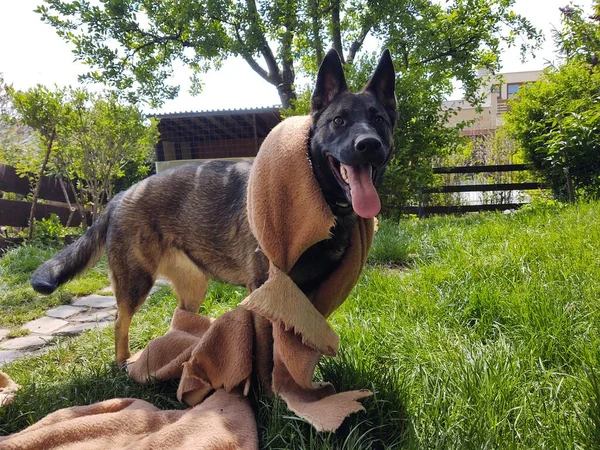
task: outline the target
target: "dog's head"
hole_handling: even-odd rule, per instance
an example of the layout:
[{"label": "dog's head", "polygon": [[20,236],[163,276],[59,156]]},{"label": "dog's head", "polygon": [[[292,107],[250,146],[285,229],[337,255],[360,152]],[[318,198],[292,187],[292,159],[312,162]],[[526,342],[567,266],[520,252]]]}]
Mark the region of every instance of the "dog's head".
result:
[{"label": "dog's head", "polygon": [[393,133],[396,121],[395,74],[389,50],[384,52],[371,78],[360,93],[349,93],[339,56],[335,50],[330,50],[321,64],[311,102],[311,112],[312,118],[310,155],[315,175],[332,210],[337,214],[353,211],[363,218],[372,218],[380,212],[381,205],[376,188],[380,185],[385,168],[391,156],[393,142]]}]

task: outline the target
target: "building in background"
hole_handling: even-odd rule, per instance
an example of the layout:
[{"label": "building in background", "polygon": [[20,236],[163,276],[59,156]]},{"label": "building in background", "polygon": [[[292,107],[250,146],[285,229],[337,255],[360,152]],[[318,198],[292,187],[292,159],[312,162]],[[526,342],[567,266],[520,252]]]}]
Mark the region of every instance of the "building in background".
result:
[{"label": "building in background", "polygon": [[462,130],[462,135],[475,137],[492,135],[502,123],[502,116],[508,109],[508,100],[514,96],[521,85],[534,82],[540,78],[542,70],[505,73],[490,76],[484,69],[478,74],[482,77],[489,77],[489,81],[483,87],[486,97],[481,112],[464,100],[452,100],[444,102],[442,108],[456,110],[457,114],[449,119],[450,126],[462,121],[475,120],[472,124]]}]

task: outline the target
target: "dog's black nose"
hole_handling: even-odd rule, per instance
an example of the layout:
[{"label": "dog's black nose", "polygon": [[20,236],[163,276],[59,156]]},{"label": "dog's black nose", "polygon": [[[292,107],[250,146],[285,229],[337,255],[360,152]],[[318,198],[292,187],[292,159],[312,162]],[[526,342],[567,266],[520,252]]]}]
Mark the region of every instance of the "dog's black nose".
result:
[{"label": "dog's black nose", "polygon": [[371,152],[379,150],[382,146],[381,141],[377,137],[369,136],[360,136],[355,142],[355,149],[362,153],[367,152]]}]

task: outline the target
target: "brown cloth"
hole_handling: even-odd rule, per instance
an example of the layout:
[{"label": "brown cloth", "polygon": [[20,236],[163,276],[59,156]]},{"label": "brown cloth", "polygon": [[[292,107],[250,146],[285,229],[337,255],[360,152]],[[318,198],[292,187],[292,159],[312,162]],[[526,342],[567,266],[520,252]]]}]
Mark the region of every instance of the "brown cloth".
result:
[{"label": "brown cloth", "polygon": [[287,274],[305,250],[322,240],[329,238],[335,219],[324,198],[312,171],[308,154],[310,117],[293,117],[281,122],[266,138],[253,166],[248,185],[248,214],[251,227],[261,249],[270,260],[269,279],[245,299],[239,307],[215,320],[177,308],[169,330],[165,335],[150,342],[146,349],[134,356],[128,369],[131,377],[140,382],[181,378],[177,396],[194,408],[183,411],[161,411],[141,400],[115,399],[89,406],[68,408],[54,413],[23,431],[0,440],[0,448],[53,448],[57,449],[156,448],[251,449],[258,448],[255,420],[246,396],[257,378],[264,393],[280,395],[292,411],[309,422],[319,431],[335,431],[348,415],[365,409],[357,400],[372,394],[365,390],[336,393],[330,382],[313,383],[314,370],[322,354],[336,355],[339,339],[325,319],[344,301],[358,280],[372,242],[374,221],[360,218],[351,234],[351,243],[338,268],[309,295],[305,295]]},{"label": "brown cloth", "polygon": [[258,438],[254,415],[248,399],[241,394],[219,390],[198,406],[185,410],[161,410],[146,401],[130,398],[117,398],[86,406],[76,406],[56,411],[22,431],[0,439],[0,450],[37,450],[41,449],[80,450],[129,449],[133,450],[156,449],[182,450],[197,449],[209,450],[258,449]]},{"label": "brown cloth", "polygon": [[6,373],[0,371],[0,407],[10,404],[13,401],[16,391],[20,389],[20,386],[13,381]]},{"label": "brown cloth", "polygon": [[248,219],[259,246],[270,261],[269,279],[242,302],[242,306],[268,319],[273,325],[273,362],[272,390],[286,401],[288,408],[311,423],[318,431],[334,431],[349,414],[364,409],[356,400],[371,394],[367,391],[355,391],[336,394],[330,383],[312,383],[314,370],[321,354],[336,355],[339,343],[338,338],[325,319],[341,305],[357,282],[372,244],[374,220],[360,218],[352,232],[350,246],[337,269],[307,297],[287,274],[305,251],[313,245],[330,237],[336,219],[324,198],[313,173],[309,158],[309,136],[311,121],[309,116],[287,118],[267,136],[254,163],[248,186]]},{"label": "brown cloth", "polygon": [[369,391],[354,391],[337,394],[330,383],[313,383],[314,370],[322,354],[335,355],[338,347],[338,337],[325,320],[346,298],[356,283],[366,260],[373,236],[373,221],[359,218],[351,238],[351,244],[338,268],[307,297],[287,274],[304,251],[316,243],[329,237],[335,219],[313,174],[308,157],[310,117],[294,117],[285,120],[272,131],[263,144],[253,166],[248,187],[248,214],[251,227],[261,249],[270,260],[269,279],[242,302],[241,306],[211,322],[208,318],[177,309],[170,330],[164,337],[152,341],[129,367],[130,376],[141,383],[156,379],[164,380],[181,377],[178,398],[193,406],[214,390],[223,388],[228,391],[240,385],[247,394],[254,373],[258,375],[263,391],[280,395],[292,411],[309,422],[319,431],[335,431],[347,415],[365,409],[355,400],[370,395]]}]

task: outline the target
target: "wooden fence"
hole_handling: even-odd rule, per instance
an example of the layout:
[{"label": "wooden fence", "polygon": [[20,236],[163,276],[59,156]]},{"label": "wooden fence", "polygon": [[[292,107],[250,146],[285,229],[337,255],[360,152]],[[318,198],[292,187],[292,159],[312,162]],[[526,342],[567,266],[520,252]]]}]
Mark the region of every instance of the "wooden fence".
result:
[{"label": "wooden fence", "polygon": [[[56,214],[64,226],[72,213],[65,201],[65,197],[58,179],[43,177],[41,184],[40,198],[48,202],[36,205],[35,218],[39,220],[45,218],[49,218],[51,214]],[[477,204],[457,205],[427,205],[420,201],[418,205],[404,207],[404,212],[408,214],[416,214],[420,217],[436,214],[447,214],[471,212],[516,209],[524,205],[524,203]],[[519,191],[545,189],[543,184],[536,182],[517,183],[450,185],[423,188],[419,196],[434,193],[454,193],[477,192],[506,191]],[[28,226],[31,203],[27,201],[0,199],[0,226],[24,227]],[[467,174],[528,171],[532,168],[528,165],[520,164],[504,165],[445,167],[434,168],[434,174]],[[20,194],[26,197],[32,190],[28,179],[19,177],[14,168],[0,163],[0,191]],[[81,222],[81,215],[76,211],[71,218],[70,226],[78,226]],[[74,204],[75,200],[72,192],[68,192],[69,200]],[[0,236],[0,248],[3,248],[2,241],[4,237]]]},{"label": "wooden fence", "polygon": [[[41,186],[39,198],[49,202],[36,204],[35,219],[40,220],[44,218],[49,218],[51,214],[56,214],[64,226],[72,212],[66,202],[65,196],[58,180],[53,178],[43,177],[41,181]],[[26,201],[0,199],[0,226],[27,227],[32,202]],[[11,166],[0,164],[0,191],[18,194],[25,196],[32,192],[28,178],[21,178]],[[81,215],[76,211],[72,216],[70,226],[78,226],[81,222]],[[73,192],[67,191],[69,199],[74,207],[75,201]]]},{"label": "wooden fence", "polygon": [[[544,184],[536,182],[523,182],[517,183],[475,184],[448,185],[436,187],[424,187],[419,194],[420,203],[416,206],[408,206],[403,209],[407,214],[416,214],[420,217],[436,214],[453,214],[471,212],[517,209],[527,203],[503,203],[452,205],[427,205],[421,200],[424,194],[437,193],[455,193],[478,192],[507,191],[520,191],[546,189]],[[532,166],[524,164],[468,166],[450,167],[440,167],[432,169],[435,174],[465,174],[511,172],[521,172],[531,170]]]}]

